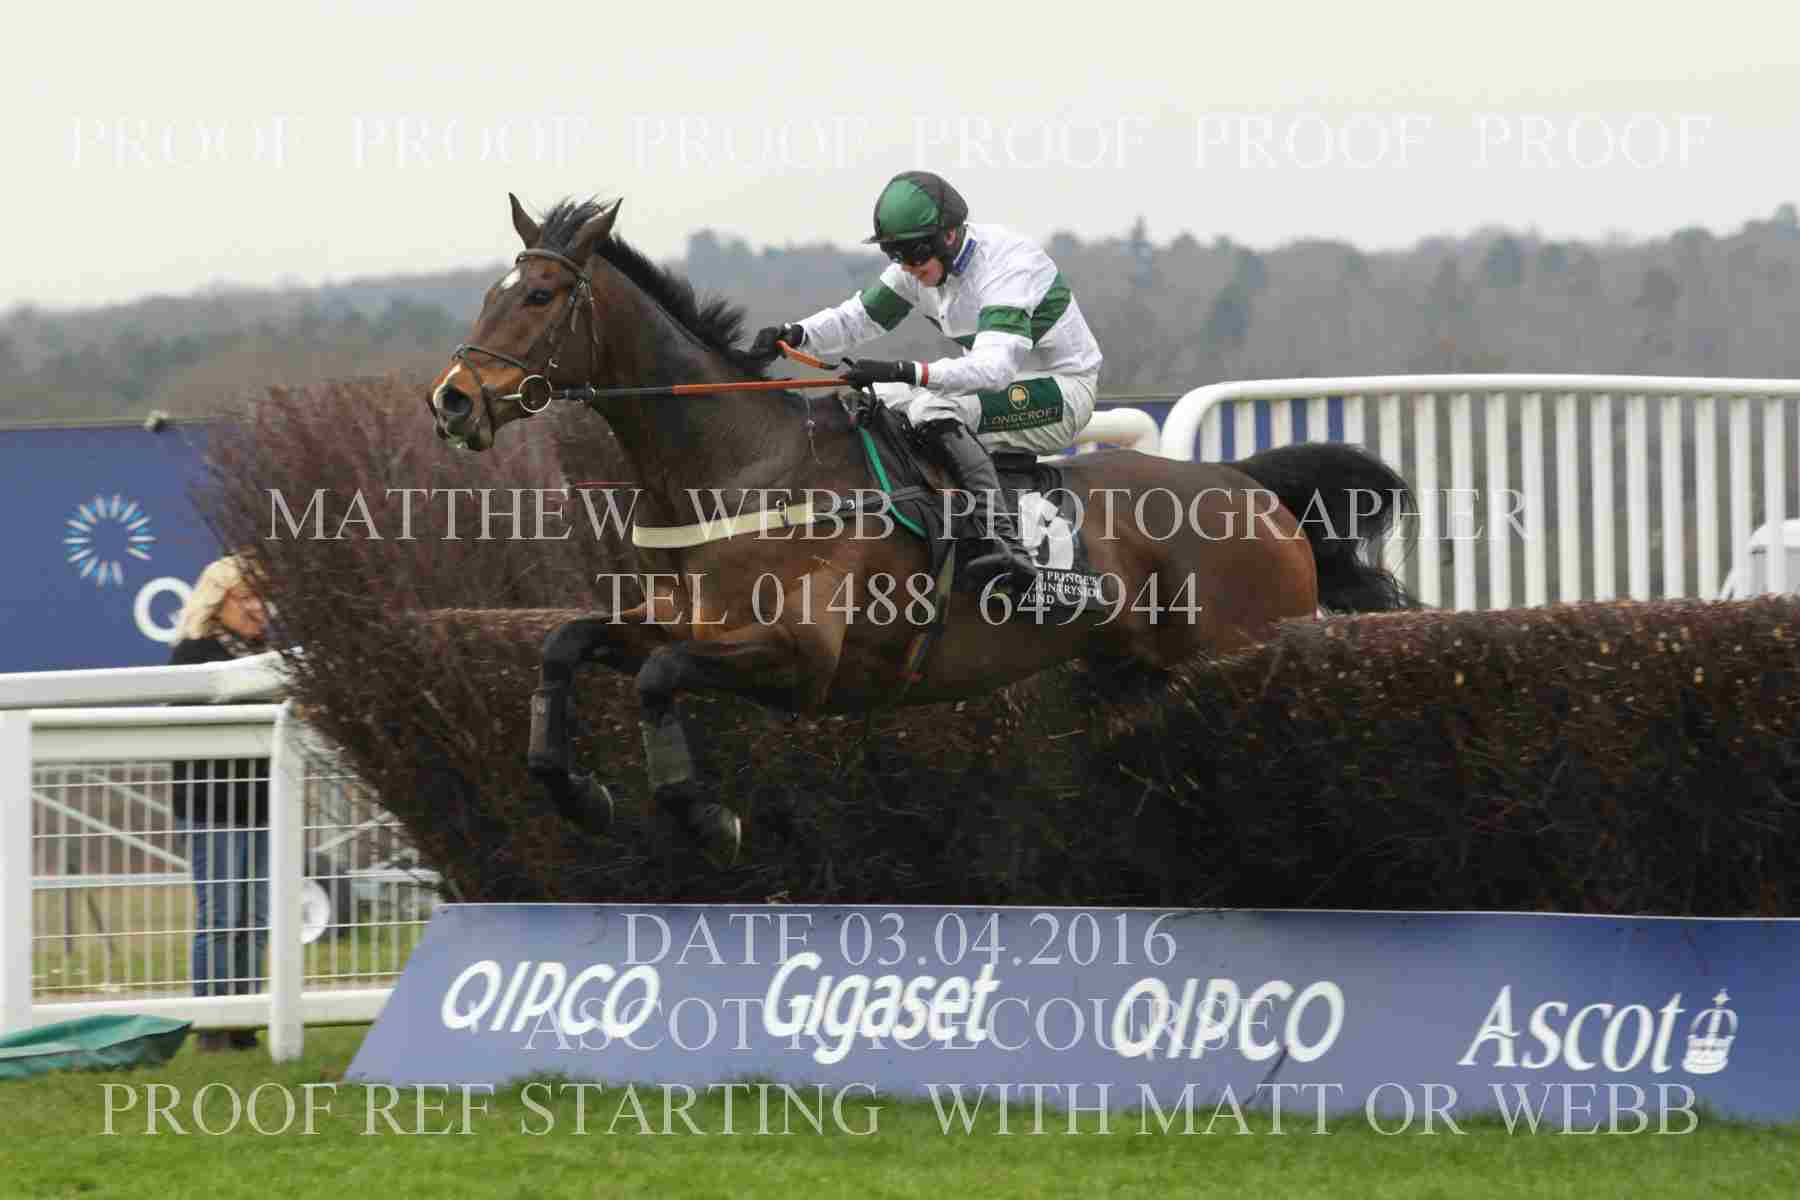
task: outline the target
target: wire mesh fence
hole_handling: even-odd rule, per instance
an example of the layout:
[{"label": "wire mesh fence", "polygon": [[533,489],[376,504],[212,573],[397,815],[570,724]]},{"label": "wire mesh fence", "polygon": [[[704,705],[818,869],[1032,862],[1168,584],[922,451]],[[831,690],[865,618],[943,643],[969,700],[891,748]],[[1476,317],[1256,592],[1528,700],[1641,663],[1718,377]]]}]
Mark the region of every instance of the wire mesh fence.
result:
[{"label": "wire mesh fence", "polygon": [[[268,760],[264,757],[204,760],[104,760],[34,764],[32,771],[32,996],[36,1003],[171,996],[252,994],[267,991],[269,865]],[[399,824],[322,743],[304,741],[304,881],[302,895],[305,990],[381,987],[393,984],[428,921],[436,899],[437,875],[421,867]]]}]

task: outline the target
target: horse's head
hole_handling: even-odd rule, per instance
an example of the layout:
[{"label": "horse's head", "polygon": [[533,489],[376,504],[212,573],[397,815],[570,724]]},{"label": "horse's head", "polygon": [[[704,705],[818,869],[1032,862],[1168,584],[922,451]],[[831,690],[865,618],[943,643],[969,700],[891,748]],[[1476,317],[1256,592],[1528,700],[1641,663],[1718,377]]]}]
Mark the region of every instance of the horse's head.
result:
[{"label": "horse's head", "polygon": [[543,228],[529,217],[515,196],[510,196],[513,225],[525,245],[512,270],[489,289],[468,341],[454,349],[450,365],[437,379],[427,400],[437,434],[461,448],[478,451],[490,448],[499,429],[510,421],[540,412],[556,390],[586,384],[598,362],[600,338],[588,264],[595,247],[611,233],[621,202],[559,210],[560,215],[579,219],[556,222],[556,229]]}]

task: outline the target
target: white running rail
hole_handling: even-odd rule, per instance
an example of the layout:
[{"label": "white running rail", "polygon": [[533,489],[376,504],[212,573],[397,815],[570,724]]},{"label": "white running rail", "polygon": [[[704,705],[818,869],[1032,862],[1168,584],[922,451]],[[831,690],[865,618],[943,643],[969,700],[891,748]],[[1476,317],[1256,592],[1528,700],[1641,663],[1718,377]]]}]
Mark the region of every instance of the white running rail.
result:
[{"label": "white running rail", "polygon": [[[293,714],[291,702],[267,702],[283,683],[274,654],[220,664],[0,675],[0,1033],[97,1013],[139,1013],[192,1021],[197,1029],[268,1028],[267,1049],[276,1061],[300,1055],[305,1025],[365,1022],[377,1017],[429,914],[431,874],[393,865],[405,842],[397,825]],[[268,865],[251,867],[251,878],[268,882],[267,944],[261,976],[248,994],[194,996],[188,974],[195,921],[186,842],[169,805],[173,762],[269,759]]]},{"label": "white running rail", "polygon": [[[1220,460],[1229,423],[1234,457],[1292,442],[1302,420],[1308,440],[1322,440],[1334,424],[1341,440],[1362,444],[1400,471],[1419,498],[1413,554],[1393,538],[1387,558],[1427,605],[1493,609],[1592,599],[1715,597],[1728,568],[1745,580],[1751,535],[1758,528],[1782,529],[1796,502],[1799,380],[1531,374],[1354,377],[1227,382],[1194,389],[1178,399],[1163,425],[1159,452],[1170,458]],[[1768,554],[1766,590],[1789,591],[1787,554]]]},{"label": "white running rail", "polygon": [[1097,409],[1074,443],[1077,453],[1090,452],[1102,443],[1155,454],[1161,443],[1161,434],[1154,417],[1147,411],[1135,407],[1120,406]]}]

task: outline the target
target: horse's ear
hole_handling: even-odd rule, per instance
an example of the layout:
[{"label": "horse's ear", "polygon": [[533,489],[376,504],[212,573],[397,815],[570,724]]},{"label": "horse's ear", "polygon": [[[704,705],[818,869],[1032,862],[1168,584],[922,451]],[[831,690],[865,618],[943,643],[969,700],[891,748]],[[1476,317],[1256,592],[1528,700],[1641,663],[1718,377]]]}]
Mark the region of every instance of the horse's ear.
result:
[{"label": "horse's ear", "polygon": [[610,235],[622,203],[622,196],[585,222],[577,232],[571,243],[572,252],[571,257],[577,261],[584,261],[599,242]]},{"label": "horse's ear", "polygon": [[528,249],[535,247],[540,235],[540,226],[530,218],[515,195],[509,193],[514,227]]}]

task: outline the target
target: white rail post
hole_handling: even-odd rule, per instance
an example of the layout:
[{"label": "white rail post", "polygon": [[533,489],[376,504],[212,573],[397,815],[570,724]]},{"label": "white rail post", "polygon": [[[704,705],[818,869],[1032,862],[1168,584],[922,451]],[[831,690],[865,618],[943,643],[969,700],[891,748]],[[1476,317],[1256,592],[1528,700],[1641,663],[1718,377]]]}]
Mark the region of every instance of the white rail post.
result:
[{"label": "white rail post", "polygon": [[300,1057],[304,1042],[302,999],[304,980],[304,946],[302,940],[302,887],[304,871],[304,782],[291,700],[283,703],[275,719],[269,773],[270,862],[269,867],[269,1051],[272,1061],[287,1061]]},{"label": "white rail post", "polygon": [[1591,510],[1594,545],[1594,600],[1611,601],[1617,598],[1617,569],[1615,551],[1615,487],[1612,420],[1613,404],[1609,393],[1596,395],[1590,408],[1590,429],[1593,478],[1589,489],[1594,500]]},{"label": "white rail post", "polygon": [[1784,403],[1779,397],[1765,397],[1763,410],[1764,424],[1763,462],[1764,468],[1764,520],[1767,528],[1766,579],[1765,593],[1779,595],[1788,591],[1785,495],[1787,476],[1785,468]]},{"label": "white rail post", "polygon": [[[1451,459],[1451,489],[1445,504],[1446,531],[1452,543],[1455,606],[1460,609],[1476,608],[1475,528],[1479,521],[1476,508],[1473,468],[1473,398],[1470,392],[1457,392],[1450,397]],[[1455,506],[1463,496],[1469,499],[1472,508],[1465,514]],[[1457,527],[1456,520],[1465,516],[1469,519],[1466,526]]]},{"label": "white rail post", "polygon": [[1527,535],[1524,550],[1524,602],[1526,607],[1539,607],[1548,603],[1546,493],[1544,474],[1544,431],[1542,394],[1534,391],[1521,396],[1519,410],[1522,455],[1521,472],[1524,495]]},{"label": "white rail post", "polygon": [[[1555,438],[1559,524],[1558,597],[1561,602],[1572,603],[1580,601],[1583,595],[1583,523],[1580,516],[1583,509],[1597,504],[1600,509],[1610,509],[1605,502],[1585,499],[1578,493],[1580,472],[1578,452],[1578,401],[1576,395],[1565,393],[1552,396],[1556,419]],[[1606,520],[1612,519],[1608,510]]]},{"label": "white rail post", "polygon": [[1504,392],[1486,396],[1482,411],[1486,445],[1486,474],[1484,482],[1488,493],[1488,517],[1487,540],[1489,577],[1486,608],[1506,608],[1512,605],[1511,540],[1518,507],[1512,503],[1514,496],[1510,463],[1508,397]]},{"label": "white rail post", "polygon": [[1714,397],[1707,396],[1696,400],[1695,418],[1697,545],[1699,573],[1697,596],[1704,599],[1716,598],[1721,583],[1718,529],[1718,497],[1717,444],[1718,430]]},{"label": "white rail post", "polygon": [[1626,402],[1627,490],[1627,535],[1628,598],[1635,601],[1652,600],[1650,581],[1648,471],[1648,398],[1645,393],[1628,395]]},{"label": "white rail post", "polygon": [[[1687,559],[1684,523],[1687,510],[1684,474],[1682,403],[1680,397],[1668,397],[1659,406],[1661,410],[1659,491],[1661,503],[1662,577],[1660,594],[1662,598],[1681,598],[1689,595],[1685,581]],[[1696,427],[1696,442],[1702,436]],[[1702,595],[1706,585],[1701,583]]]},{"label": "white rail post", "polygon": [[1736,598],[1742,599],[1754,594],[1751,564],[1750,539],[1754,526],[1751,514],[1752,483],[1750,446],[1752,397],[1739,396],[1728,400],[1728,443],[1730,503],[1730,533],[1734,576],[1737,581]]},{"label": "white rail post", "polygon": [[33,906],[32,883],[33,877],[32,722],[29,711],[0,711],[0,1033],[20,1032],[33,1025],[32,964]]}]

